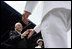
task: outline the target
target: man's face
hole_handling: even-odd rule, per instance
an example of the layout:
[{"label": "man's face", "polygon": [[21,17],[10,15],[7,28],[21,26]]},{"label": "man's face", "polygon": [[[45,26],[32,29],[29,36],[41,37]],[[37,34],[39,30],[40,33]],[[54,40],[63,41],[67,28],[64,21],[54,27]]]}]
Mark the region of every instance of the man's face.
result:
[{"label": "man's face", "polygon": [[42,46],[43,42],[41,41],[37,44],[41,46]]},{"label": "man's face", "polygon": [[15,28],[16,28],[17,31],[21,32],[23,28],[22,24],[20,23],[18,23]]}]

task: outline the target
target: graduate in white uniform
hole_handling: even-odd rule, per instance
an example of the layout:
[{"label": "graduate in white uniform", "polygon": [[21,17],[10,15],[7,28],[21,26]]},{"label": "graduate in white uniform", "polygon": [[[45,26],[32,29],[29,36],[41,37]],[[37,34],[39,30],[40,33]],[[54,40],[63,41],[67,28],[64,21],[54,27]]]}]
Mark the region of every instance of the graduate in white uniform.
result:
[{"label": "graduate in white uniform", "polygon": [[44,48],[42,47],[43,45],[43,40],[42,39],[38,39],[37,42],[38,46],[34,47],[37,48]]},{"label": "graduate in white uniform", "polygon": [[[67,48],[67,44],[68,46],[67,41],[67,30],[68,32],[71,27],[71,1],[42,1],[43,5],[42,3],[43,7],[42,5],[43,10],[41,11],[42,13],[42,19],[40,25],[36,26],[34,29],[37,33],[41,31],[42,37],[43,37],[44,45],[45,48]],[[32,14],[33,9],[36,7],[36,3],[37,5],[39,1],[27,1],[25,9],[25,13],[22,15],[24,15],[22,19],[24,22],[27,22],[26,24],[28,24],[28,22],[23,20],[25,19],[24,18],[28,19],[26,18],[28,18],[30,14]],[[32,36],[33,32],[31,32],[28,37],[29,38]]]}]

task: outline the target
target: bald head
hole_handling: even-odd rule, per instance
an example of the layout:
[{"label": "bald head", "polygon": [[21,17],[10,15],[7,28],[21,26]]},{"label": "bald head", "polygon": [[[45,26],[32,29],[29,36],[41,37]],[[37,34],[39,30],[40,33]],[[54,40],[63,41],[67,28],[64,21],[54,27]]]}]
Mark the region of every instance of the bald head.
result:
[{"label": "bald head", "polygon": [[21,23],[19,22],[15,24],[15,30],[18,30],[16,31],[21,32],[23,28],[21,27],[23,27]]}]

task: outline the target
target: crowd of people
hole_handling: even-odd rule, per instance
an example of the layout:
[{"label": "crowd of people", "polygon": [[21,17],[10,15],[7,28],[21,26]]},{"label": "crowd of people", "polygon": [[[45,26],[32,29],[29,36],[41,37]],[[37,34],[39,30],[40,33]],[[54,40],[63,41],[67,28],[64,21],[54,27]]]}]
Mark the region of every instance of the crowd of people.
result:
[{"label": "crowd of people", "polygon": [[[28,42],[27,42],[27,39],[30,39],[27,37],[30,31],[31,32],[32,30],[30,29],[27,30],[21,34],[21,31],[23,30],[23,27],[22,24],[20,22],[18,22],[15,24],[15,30],[13,31],[11,31],[9,35],[10,35],[10,40],[12,45],[12,48],[28,48]],[[38,46],[35,47],[35,48],[43,48],[43,40],[42,39],[38,39],[37,44]],[[33,30],[34,31],[34,30]],[[33,48],[34,48],[34,47]]]}]

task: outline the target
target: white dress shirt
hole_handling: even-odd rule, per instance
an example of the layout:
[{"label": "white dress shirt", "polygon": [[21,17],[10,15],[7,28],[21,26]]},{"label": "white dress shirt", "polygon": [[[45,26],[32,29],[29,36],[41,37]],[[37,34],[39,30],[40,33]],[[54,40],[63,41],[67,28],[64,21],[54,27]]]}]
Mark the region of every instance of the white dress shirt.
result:
[{"label": "white dress shirt", "polygon": [[25,38],[23,36],[22,38],[22,34],[16,30],[17,31],[19,35],[21,35],[21,39]]},{"label": "white dress shirt", "polygon": [[37,46],[34,48],[41,48],[41,46]]}]

